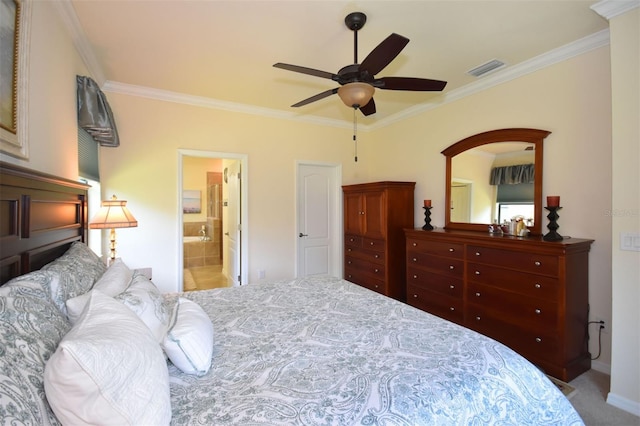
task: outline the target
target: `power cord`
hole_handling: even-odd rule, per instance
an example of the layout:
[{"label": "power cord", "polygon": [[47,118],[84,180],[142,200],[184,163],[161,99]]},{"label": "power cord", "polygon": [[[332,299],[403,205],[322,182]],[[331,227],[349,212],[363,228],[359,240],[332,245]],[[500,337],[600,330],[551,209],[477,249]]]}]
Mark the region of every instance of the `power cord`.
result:
[{"label": "power cord", "polygon": [[[599,358],[601,354],[601,337],[602,331],[605,327],[605,322],[602,320],[599,321],[590,321],[586,324],[588,325],[593,324],[599,324],[598,333],[598,353],[596,357],[592,358],[591,359],[591,360],[595,360]],[[589,340],[589,334],[587,329],[587,337]]]}]

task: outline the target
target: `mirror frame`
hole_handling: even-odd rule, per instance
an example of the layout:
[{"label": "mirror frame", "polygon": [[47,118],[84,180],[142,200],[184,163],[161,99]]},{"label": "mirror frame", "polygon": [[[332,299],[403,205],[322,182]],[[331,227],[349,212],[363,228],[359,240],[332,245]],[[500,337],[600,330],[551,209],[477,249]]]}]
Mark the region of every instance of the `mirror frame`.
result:
[{"label": "mirror frame", "polygon": [[[446,185],[445,206],[451,206],[452,158],[457,155],[470,149],[483,145],[500,142],[525,142],[534,144],[535,148],[534,207],[534,225],[529,227],[530,235],[541,235],[542,203],[543,154],[543,140],[552,132],[538,129],[518,128],[510,128],[489,131],[477,134],[458,141],[441,152],[446,158]],[[488,224],[450,222],[451,213],[449,208],[445,208],[445,229],[450,229],[488,232]]]}]

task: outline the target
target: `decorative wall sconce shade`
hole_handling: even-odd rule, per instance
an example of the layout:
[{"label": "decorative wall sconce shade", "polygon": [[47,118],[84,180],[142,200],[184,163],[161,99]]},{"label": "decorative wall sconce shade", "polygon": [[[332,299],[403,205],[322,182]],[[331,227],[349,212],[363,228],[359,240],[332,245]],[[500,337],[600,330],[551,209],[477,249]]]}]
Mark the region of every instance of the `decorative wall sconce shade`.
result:
[{"label": "decorative wall sconce shade", "polygon": [[375,89],[372,85],[366,83],[356,82],[348,83],[342,86],[338,90],[338,94],[339,96],[346,106],[354,108],[360,108],[365,106],[372,99]]},{"label": "decorative wall sconce shade", "polygon": [[115,228],[137,227],[138,223],[126,206],[127,201],[123,200],[118,200],[114,194],[111,200],[102,201],[100,210],[98,212],[89,223],[89,228],[94,229],[111,229],[110,234],[110,244],[109,265],[115,260],[116,254],[116,245]]}]

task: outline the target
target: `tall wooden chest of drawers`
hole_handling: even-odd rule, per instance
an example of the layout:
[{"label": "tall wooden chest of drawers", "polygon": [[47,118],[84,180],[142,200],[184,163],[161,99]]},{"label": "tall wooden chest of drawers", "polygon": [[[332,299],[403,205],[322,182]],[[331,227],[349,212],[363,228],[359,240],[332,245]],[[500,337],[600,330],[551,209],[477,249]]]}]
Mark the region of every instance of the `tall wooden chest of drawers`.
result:
[{"label": "tall wooden chest of drawers", "polygon": [[428,231],[405,229],[407,257],[407,303],[487,335],[511,347],[552,376],[568,381],[590,368],[587,333],[588,311],[588,256],[592,240],[572,238],[557,242],[546,242],[540,237],[525,238],[492,235],[477,232],[440,230]]},{"label": "tall wooden chest of drawers", "polygon": [[344,251],[345,255],[344,268],[344,279],[399,300],[405,301],[405,270],[404,261],[405,257],[404,228],[413,227],[414,217],[414,192],[415,182],[391,182],[387,181],[343,186],[344,206]]}]

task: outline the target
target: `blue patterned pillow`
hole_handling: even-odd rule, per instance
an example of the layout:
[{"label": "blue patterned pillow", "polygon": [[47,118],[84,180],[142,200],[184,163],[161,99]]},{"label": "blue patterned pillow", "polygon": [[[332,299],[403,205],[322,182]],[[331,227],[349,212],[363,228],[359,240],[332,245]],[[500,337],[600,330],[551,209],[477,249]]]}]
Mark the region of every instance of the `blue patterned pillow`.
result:
[{"label": "blue patterned pillow", "polygon": [[0,288],[0,417],[7,424],[59,425],[59,423],[45,398],[43,376],[46,362],[55,351],[58,344],[72,326],[51,298],[51,279],[57,275],[36,271],[17,278]]},{"label": "blue patterned pillow", "polygon": [[96,281],[103,275],[107,268],[103,261],[87,246],[83,243],[79,242],[74,242],[66,253],[59,258],[43,267],[42,270],[47,271],[53,271],[59,273],[60,277],[60,285],[66,298],[64,302],[68,299],[88,292]]}]

